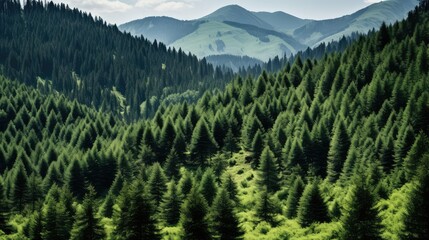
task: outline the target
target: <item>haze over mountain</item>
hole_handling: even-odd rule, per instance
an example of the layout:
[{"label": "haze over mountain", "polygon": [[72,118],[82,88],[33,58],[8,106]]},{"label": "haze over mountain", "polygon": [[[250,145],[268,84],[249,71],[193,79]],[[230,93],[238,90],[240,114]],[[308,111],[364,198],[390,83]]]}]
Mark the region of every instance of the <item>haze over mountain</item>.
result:
[{"label": "haze over mountain", "polygon": [[409,12],[418,4],[418,0],[390,0],[374,4],[355,13],[335,19],[319,20],[302,19],[283,12],[251,12],[237,5],[230,5],[223,7],[208,15],[201,18],[189,21],[185,21],[164,17],[150,17],[130,22],[119,26],[120,30],[136,35],[141,35],[152,41],[156,39],[166,44],[170,47],[180,48],[186,52],[191,52],[200,58],[219,55],[246,56],[263,61],[278,56],[288,55],[322,43],[340,39],[343,36],[349,36],[354,32],[365,33],[374,28],[378,28],[384,21],[389,24],[405,18]]}]

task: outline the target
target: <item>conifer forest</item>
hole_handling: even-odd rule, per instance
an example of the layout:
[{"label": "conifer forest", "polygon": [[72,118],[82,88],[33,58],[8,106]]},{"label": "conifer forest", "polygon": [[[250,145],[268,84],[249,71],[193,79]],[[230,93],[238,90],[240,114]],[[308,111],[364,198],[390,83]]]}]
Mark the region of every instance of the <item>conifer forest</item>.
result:
[{"label": "conifer forest", "polygon": [[429,0],[424,0],[402,20],[350,38],[332,50],[322,47],[277,59],[275,67],[263,65],[234,72],[225,67],[216,66],[190,53],[123,32],[100,18],[64,4],[32,0],[0,0],[0,239],[11,240],[82,240],[187,239],[191,240],[228,239],[384,239],[388,240],[429,239]]}]

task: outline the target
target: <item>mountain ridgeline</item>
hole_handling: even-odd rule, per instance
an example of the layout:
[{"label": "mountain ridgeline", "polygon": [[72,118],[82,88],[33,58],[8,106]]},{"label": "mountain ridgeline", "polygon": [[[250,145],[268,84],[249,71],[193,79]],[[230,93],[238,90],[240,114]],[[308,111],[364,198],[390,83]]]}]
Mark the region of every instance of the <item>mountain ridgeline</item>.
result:
[{"label": "mountain ridgeline", "polygon": [[[429,52],[429,1],[425,0],[402,21],[389,26],[383,24],[379,30],[368,36],[360,37],[341,52],[331,52],[318,60],[295,58],[292,64],[275,73],[264,72],[256,78],[235,77],[223,90],[205,91],[197,102],[174,102],[161,104],[153,117],[128,123],[117,116],[73,100],[65,93],[24,85],[18,72],[12,80],[0,75],[0,239],[9,239],[284,239],[428,239],[429,209]],[[81,15],[72,11],[35,5],[22,11],[15,1],[6,1],[7,8],[3,8],[1,19],[20,20],[35,11],[43,11],[47,19],[54,19],[57,12]],[[12,31],[2,38],[1,52],[16,47],[6,42],[15,42]],[[95,25],[105,26],[87,31],[97,33],[101,29],[117,31],[87,16],[88,27]],[[9,74],[17,71],[13,62],[2,66],[2,71]],[[60,38],[53,32],[46,32],[41,28],[43,39]],[[57,52],[43,51],[47,59],[54,58]],[[86,26],[78,20],[69,20],[68,24]],[[144,41],[124,35],[131,42]],[[97,70],[98,62],[94,62],[93,71]],[[58,78],[69,78],[66,72]]]},{"label": "mountain ridgeline", "polygon": [[57,5],[51,2],[45,5],[40,1],[27,1],[22,10],[19,1],[1,0],[0,5],[0,71],[7,77],[18,80],[32,86],[58,91],[71,98],[85,104],[121,115],[126,119],[131,120],[151,116],[163,99],[192,90],[193,98],[198,98],[198,91],[224,86],[227,79],[231,77],[229,73],[214,68],[204,60],[200,61],[194,56],[172,48],[168,48],[162,43],[152,43],[141,37],[136,37],[120,32],[116,26],[109,25],[99,18],[95,18],[76,9],[70,9],[65,4]]},{"label": "mountain ridgeline", "polygon": [[[418,0],[388,0],[373,4],[352,14],[334,19],[320,20],[302,19],[283,12],[251,12],[237,5],[225,6],[202,18],[189,21],[184,21],[163,17],[150,17],[130,22],[119,26],[121,30],[137,36],[142,35],[152,41],[156,39],[169,46],[173,46],[187,52],[191,52],[200,58],[211,56],[209,61],[214,64],[230,66],[236,57],[247,57],[265,62],[277,56],[281,57],[294,54],[307,48],[329,43],[333,41],[339,41],[343,36],[348,37],[353,34],[365,34],[374,29],[378,29],[382,23],[391,24],[406,17],[408,13],[418,4]],[[254,61],[241,61],[234,65],[233,69],[244,67],[253,66]]]}]

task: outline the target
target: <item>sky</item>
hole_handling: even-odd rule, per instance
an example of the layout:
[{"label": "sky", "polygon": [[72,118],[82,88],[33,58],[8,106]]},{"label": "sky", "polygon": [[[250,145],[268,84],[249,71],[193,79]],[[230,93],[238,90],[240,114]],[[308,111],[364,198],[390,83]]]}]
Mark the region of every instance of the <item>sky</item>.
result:
[{"label": "sky", "polygon": [[118,25],[126,22],[150,16],[168,16],[184,20],[196,19],[204,16],[226,5],[237,4],[251,11],[266,11],[270,12],[281,11],[288,13],[301,18],[312,19],[326,19],[338,17],[352,13],[373,3],[378,2],[382,0],[52,0],[57,3],[62,2],[69,5],[72,8],[78,8],[86,12],[90,12],[95,16],[99,16],[109,23]]}]

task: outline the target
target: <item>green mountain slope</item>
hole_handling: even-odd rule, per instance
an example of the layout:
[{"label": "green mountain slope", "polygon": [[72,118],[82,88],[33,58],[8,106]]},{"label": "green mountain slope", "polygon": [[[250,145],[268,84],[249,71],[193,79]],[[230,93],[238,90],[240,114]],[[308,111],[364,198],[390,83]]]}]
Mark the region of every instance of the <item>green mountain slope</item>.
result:
[{"label": "green mountain slope", "polygon": [[418,2],[417,0],[388,0],[377,3],[370,6],[350,15],[334,19],[315,21],[309,23],[295,30],[293,36],[295,37],[304,44],[311,46],[317,45],[323,42],[329,42],[332,40],[337,40],[343,36],[351,35],[353,32],[366,33],[370,30],[379,28],[384,21],[388,24],[405,18],[410,10],[414,9]]},{"label": "green mountain slope", "polygon": [[128,23],[121,25],[120,28],[123,31],[131,33],[133,35],[138,36],[144,33],[144,37],[153,42],[155,39],[160,42],[164,43],[168,45],[176,40],[185,36],[191,33],[197,29],[201,21],[183,21],[168,17],[149,17],[143,19],[132,21]]},{"label": "green mountain slope", "polygon": [[294,48],[298,45],[293,46],[287,41],[280,37],[280,34],[274,34],[274,30],[270,33],[266,33],[267,30],[261,29],[261,31],[251,32],[244,29],[244,26],[236,27],[226,23],[210,21],[199,25],[198,29],[186,36],[173,42],[170,46],[181,49],[186,52],[190,52],[201,58],[212,55],[221,55],[226,54],[238,56],[249,56],[263,61],[267,61],[274,56],[293,53],[300,49]]},{"label": "green mountain slope", "polygon": [[280,11],[276,12],[272,12],[274,13],[266,12],[254,12],[253,14],[262,20],[266,22],[272,26],[276,31],[285,33],[290,34],[292,34],[294,30],[299,28],[314,20],[302,19],[294,16]]}]

